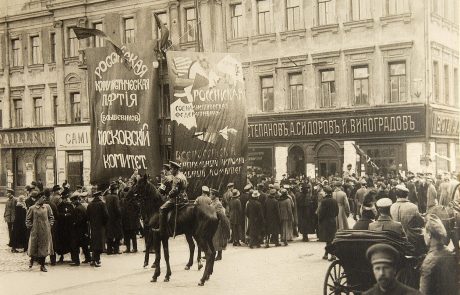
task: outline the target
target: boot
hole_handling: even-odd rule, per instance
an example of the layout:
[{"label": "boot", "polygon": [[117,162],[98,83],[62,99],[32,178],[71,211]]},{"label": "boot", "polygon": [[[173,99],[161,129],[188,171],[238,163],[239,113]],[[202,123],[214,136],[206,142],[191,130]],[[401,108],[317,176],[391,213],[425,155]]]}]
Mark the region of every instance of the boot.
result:
[{"label": "boot", "polygon": [[45,266],[45,257],[41,257],[40,259],[40,263],[41,267],[40,266],[40,271],[45,272],[47,272],[47,270]]},{"label": "boot", "polygon": [[217,253],[217,255],[215,261],[223,260],[222,259],[222,250],[219,250]]},{"label": "boot", "polygon": [[31,259],[30,257],[29,268],[32,268],[34,263],[34,261],[33,256]]}]

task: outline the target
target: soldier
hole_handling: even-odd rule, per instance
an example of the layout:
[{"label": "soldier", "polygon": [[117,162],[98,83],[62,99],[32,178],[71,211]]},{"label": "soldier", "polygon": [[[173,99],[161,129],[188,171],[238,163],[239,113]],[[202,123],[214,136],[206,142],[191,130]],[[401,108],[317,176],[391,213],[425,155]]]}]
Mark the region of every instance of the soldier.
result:
[{"label": "soldier", "polygon": [[167,230],[167,215],[170,210],[175,207],[177,202],[181,202],[188,201],[186,190],[188,183],[187,179],[184,174],[180,171],[181,165],[175,162],[170,161],[172,180],[172,185],[170,190],[167,196],[167,201],[161,206],[160,211],[160,216],[159,229],[160,233],[164,235],[168,234],[166,228]]},{"label": "soldier", "polygon": [[401,223],[392,220],[390,213],[390,208],[393,203],[392,203],[391,199],[387,198],[383,198],[376,201],[376,205],[380,214],[377,220],[369,224],[369,230],[382,231],[386,230],[387,231],[392,231],[398,234],[403,237],[407,236],[406,235],[403,228]]},{"label": "soldier", "polygon": [[196,199],[194,203],[197,205],[211,205],[212,199],[211,201],[210,194],[210,189],[206,186],[202,186],[202,195],[196,198]]}]

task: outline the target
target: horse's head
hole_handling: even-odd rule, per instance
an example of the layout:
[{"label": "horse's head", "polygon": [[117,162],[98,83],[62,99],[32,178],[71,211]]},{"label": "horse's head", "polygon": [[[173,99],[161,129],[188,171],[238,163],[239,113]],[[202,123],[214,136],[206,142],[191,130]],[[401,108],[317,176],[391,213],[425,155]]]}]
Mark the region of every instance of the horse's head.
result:
[{"label": "horse's head", "polygon": [[145,174],[138,179],[136,184],[134,185],[132,189],[138,201],[145,206],[149,206],[160,207],[162,203],[162,200],[158,192],[156,187],[149,181],[149,174]]}]

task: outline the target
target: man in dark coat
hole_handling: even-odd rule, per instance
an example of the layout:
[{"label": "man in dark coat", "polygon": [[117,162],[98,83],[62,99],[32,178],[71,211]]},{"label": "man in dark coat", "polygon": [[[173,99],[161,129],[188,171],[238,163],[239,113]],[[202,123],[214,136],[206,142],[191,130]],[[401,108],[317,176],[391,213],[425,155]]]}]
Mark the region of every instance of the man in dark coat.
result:
[{"label": "man in dark coat", "polygon": [[71,242],[72,249],[71,254],[72,262],[72,266],[80,266],[80,256],[79,258],[80,248],[81,248],[85,257],[84,263],[89,263],[91,260],[89,249],[89,242],[88,221],[86,212],[86,208],[81,204],[81,199],[79,193],[75,192],[72,196],[71,199],[74,206],[74,209],[72,213],[72,223]]},{"label": "man in dark coat", "polygon": [[247,184],[244,188],[242,193],[240,197],[240,200],[242,208],[241,225],[240,223],[241,229],[242,234],[243,232],[243,237],[242,241],[245,243],[247,242],[246,239],[247,229],[246,222],[246,218],[245,214],[246,206],[251,196],[252,185],[251,184]]},{"label": "man in dark coat", "polygon": [[265,203],[265,220],[266,222],[265,227],[266,241],[265,248],[269,248],[269,241],[275,241],[275,246],[280,246],[278,238],[280,231],[280,222],[279,207],[279,203],[275,197],[277,193],[275,189],[270,189],[268,197]]},{"label": "man in dark coat", "polygon": [[264,219],[262,207],[258,199],[260,194],[256,189],[252,194],[247,204],[245,212],[248,219],[248,230],[249,236],[250,242],[249,240],[249,245],[251,249],[255,247],[260,248],[262,234],[262,230],[264,226]]},{"label": "man in dark coat", "polygon": [[93,193],[93,198],[92,202],[88,204],[87,211],[87,215],[90,226],[91,233],[90,236],[91,241],[90,244],[92,254],[91,261],[91,265],[97,267],[101,266],[100,255],[103,251],[105,242],[105,231],[108,219],[108,213],[106,205],[101,198],[102,191],[97,192]]},{"label": "man in dark coat", "polygon": [[13,230],[13,226],[15,218],[15,214],[16,200],[14,196],[14,192],[15,191],[8,187],[7,192],[7,198],[8,198],[5,204],[4,219],[4,220],[7,224],[8,228],[8,235],[9,239],[8,246],[12,245],[11,240],[12,242]]},{"label": "man in dark coat", "polygon": [[296,193],[297,208],[298,222],[299,231],[302,235],[302,241],[309,241],[308,234],[315,234],[315,224],[313,216],[314,216],[316,208],[315,204],[313,202],[312,198],[311,183],[303,183],[301,187],[301,191]]},{"label": "man in dark coat", "polygon": [[140,207],[134,198],[134,195],[129,195],[121,201],[122,210],[122,222],[124,241],[126,248],[125,253],[131,253],[131,241],[132,243],[132,251],[133,253],[137,252],[137,242],[136,233],[140,226]]},{"label": "man in dark coat", "polygon": [[64,255],[71,252],[71,236],[73,219],[72,216],[72,212],[74,208],[69,199],[69,194],[62,194],[62,201],[57,207],[58,212],[57,219],[57,247],[56,251],[60,256],[59,262],[63,263],[64,259]]},{"label": "man in dark coat", "polygon": [[399,222],[393,221],[391,217],[390,210],[392,203],[391,199],[387,198],[384,198],[377,200],[376,205],[378,209],[379,215],[378,219],[370,224],[369,225],[369,230],[380,231],[392,231],[404,238],[406,237],[402,224]]},{"label": "man in dark coat", "polygon": [[120,241],[123,236],[122,230],[121,215],[121,209],[119,200],[117,192],[117,183],[113,181],[110,185],[110,194],[106,195],[105,197],[108,214],[107,230],[106,234],[107,242],[107,255],[116,254],[121,254],[119,247]]},{"label": "man in dark coat", "polygon": [[232,189],[232,198],[229,198],[228,205],[228,209],[229,220],[231,225],[232,237],[233,246],[241,246],[240,241],[244,239],[244,232],[241,231],[241,223],[244,223],[244,219],[242,219],[243,214],[244,215],[241,203],[239,198],[240,192],[236,189]]},{"label": "man in dark coat", "polygon": [[[323,259],[328,259],[328,253],[327,248],[331,243],[335,236],[337,229],[337,224],[336,219],[338,215],[338,205],[336,200],[332,198],[332,189],[329,185],[324,187],[325,196],[320,202],[318,209],[319,233],[319,241],[326,242],[326,250]],[[332,255],[331,255],[331,261],[336,258]]]}]

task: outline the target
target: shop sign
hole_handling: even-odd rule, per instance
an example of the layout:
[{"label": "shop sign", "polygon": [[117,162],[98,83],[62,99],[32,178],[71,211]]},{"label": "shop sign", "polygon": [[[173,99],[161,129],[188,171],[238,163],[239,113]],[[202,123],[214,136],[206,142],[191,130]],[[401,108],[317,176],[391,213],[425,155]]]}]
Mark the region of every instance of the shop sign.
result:
[{"label": "shop sign", "polygon": [[90,149],[91,147],[90,130],[90,126],[74,126],[70,127],[59,127],[55,129],[56,146],[58,150],[71,149]]},{"label": "shop sign", "polygon": [[[377,111],[365,110],[346,112],[333,112],[311,115],[307,113],[301,116],[280,116],[279,118],[269,119],[251,118],[248,127],[249,139],[255,140],[276,139],[309,139],[343,137],[350,138],[354,138],[366,136],[379,137],[406,137],[423,136],[425,133],[425,107],[414,107],[412,108],[399,108]],[[317,116],[324,116],[321,118]]]},{"label": "shop sign", "polygon": [[432,114],[432,135],[452,136],[458,139],[460,130],[460,120],[458,114],[454,115],[433,111]]},{"label": "shop sign", "polygon": [[272,175],[273,159],[273,147],[254,147],[252,148],[248,148],[248,160],[247,164],[248,174],[254,172],[257,174],[262,173],[266,175]]},{"label": "shop sign", "polygon": [[12,131],[8,131],[0,132],[0,148],[22,148],[45,147],[54,147],[55,143],[55,139],[53,130],[30,130]]}]

